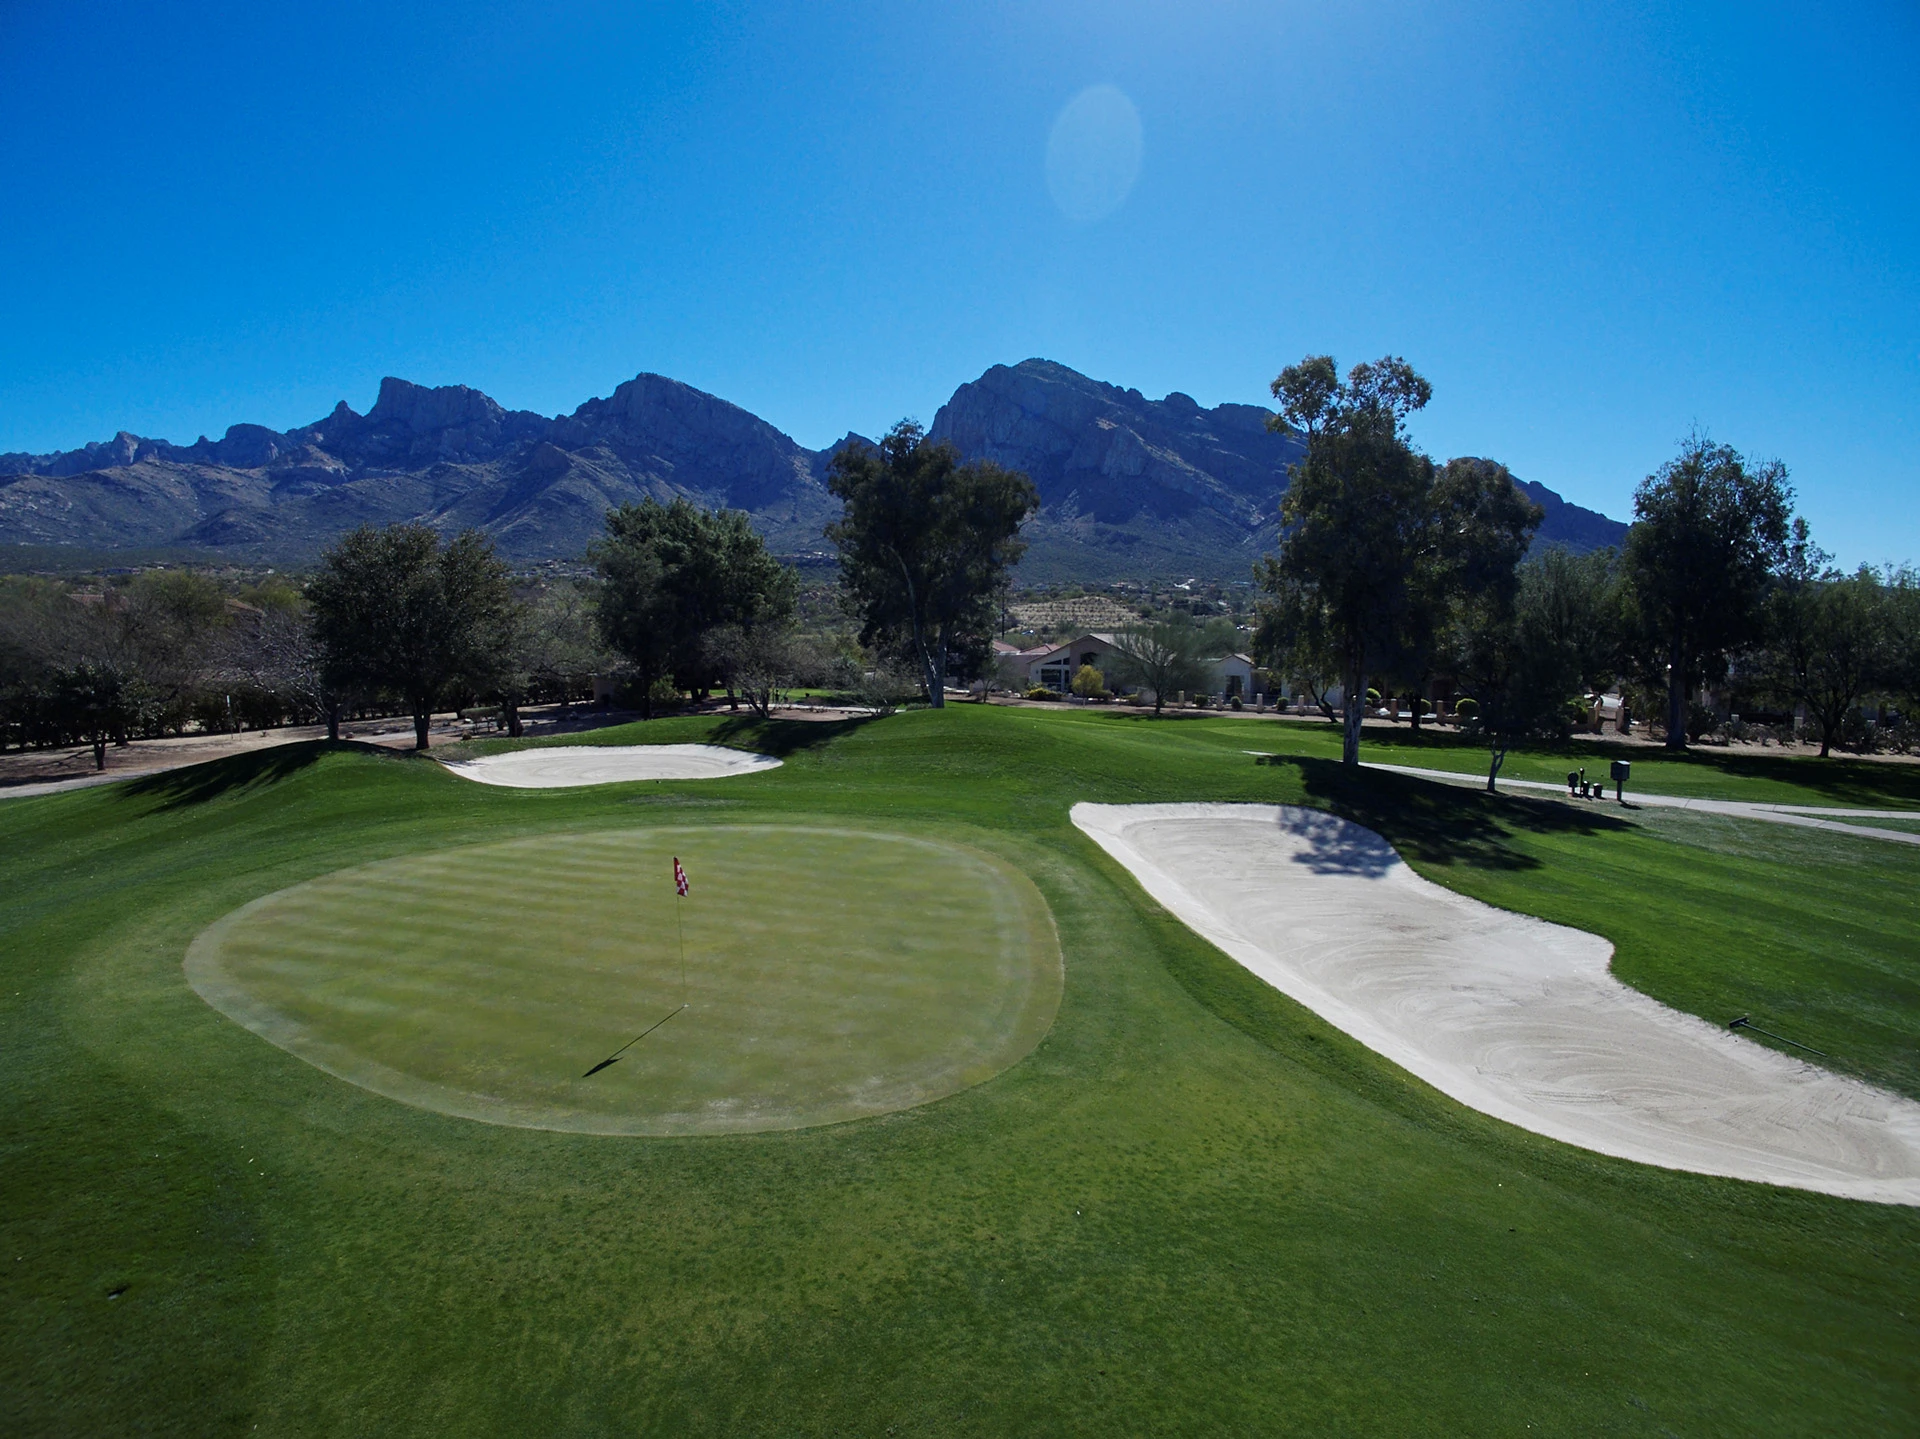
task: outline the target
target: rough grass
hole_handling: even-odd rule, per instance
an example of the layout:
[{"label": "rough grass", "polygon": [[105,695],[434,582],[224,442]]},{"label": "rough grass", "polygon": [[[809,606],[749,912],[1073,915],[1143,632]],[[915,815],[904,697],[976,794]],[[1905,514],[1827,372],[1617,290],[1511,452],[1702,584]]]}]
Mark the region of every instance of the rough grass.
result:
[{"label": "rough grass", "polygon": [[[1920,1418],[1920,1217],[1909,1211],[1644,1168],[1540,1140],[1448,1103],[1252,978],[1163,913],[1066,821],[1074,800],[1234,799],[1321,803],[1377,825],[1441,883],[1613,936],[1628,979],[1720,1018],[1721,990],[1772,976],[1838,1054],[1916,1045],[1914,857],[1883,842],[1794,833],[1791,853],[1708,827],[1685,830],[1378,776],[1349,779],[1312,752],[1265,765],[1241,753],[1252,725],[962,708],[841,726],[666,722],[593,741],[717,739],[785,752],[784,769],[735,781],[544,792],[489,790],[396,755],[316,748],[0,807],[9,882],[0,902],[0,1255],[7,1263],[0,1422],[9,1433],[1099,1433],[1908,1433]],[[1032,876],[1060,925],[1068,980],[1056,1024],[1032,1055],[995,1079],[934,1104],[856,1123],[779,1134],[664,1140],[567,1135],[478,1124],[395,1103],[324,1075],[220,1017],[185,986],[180,960],[195,933],[242,902],[353,863],[514,836],[630,826],[781,821],[803,815],[867,826],[955,825]]]}]

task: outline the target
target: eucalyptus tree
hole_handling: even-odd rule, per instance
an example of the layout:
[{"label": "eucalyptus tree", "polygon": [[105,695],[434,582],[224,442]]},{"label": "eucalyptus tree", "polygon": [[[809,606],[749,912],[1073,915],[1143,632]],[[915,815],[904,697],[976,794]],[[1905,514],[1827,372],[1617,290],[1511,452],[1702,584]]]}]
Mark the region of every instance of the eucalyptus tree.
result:
[{"label": "eucalyptus tree", "polygon": [[1460,692],[1476,702],[1468,730],[1479,735],[1489,746],[1488,790],[1492,792],[1510,746],[1528,737],[1563,736],[1570,726],[1570,705],[1581,679],[1578,643],[1573,630],[1563,623],[1558,566],[1535,561],[1463,596],[1454,610],[1450,662]]},{"label": "eucalyptus tree", "polygon": [[918,670],[931,706],[942,707],[950,655],[977,654],[994,629],[1011,568],[1025,550],[1020,527],[1038,505],[1038,494],[1028,476],[990,462],[963,463],[951,444],[929,441],[917,423],[902,421],[875,447],[854,443],[834,456],[827,487],[844,504],[843,516],[824,531],[839,551],[841,576],[851,611],[861,620],[861,643],[908,660]]},{"label": "eucalyptus tree", "polygon": [[1864,567],[1850,576],[1830,566],[1831,556],[1811,542],[1804,519],[1795,519],[1786,561],[1767,600],[1768,642],[1759,658],[1763,679],[1781,698],[1802,706],[1820,734],[1820,757],[1829,757],[1847,714],[1873,689],[1897,685],[1895,629],[1891,598],[1872,569]]},{"label": "eucalyptus tree", "polygon": [[1256,578],[1269,597],[1262,610],[1260,639],[1270,656],[1308,668],[1333,668],[1344,688],[1343,763],[1357,765],[1366,680],[1375,670],[1420,678],[1430,671],[1454,602],[1509,578],[1541,517],[1500,464],[1480,459],[1457,459],[1441,469],[1411,444],[1406,418],[1429,402],[1431,385],[1403,360],[1391,357],[1352,368],[1343,382],[1330,356],[1311,356],[1282,372],[1270,387],[1282,406],[1268,424],[1305,433],[1308,452],[1293,468],[1281,509],[1281,536],[1276,553],[1256,568]]},{"label": "eucalyptus tree", "polygon": [[1776,461],[1752,465],[1735,450],[1696,433],[1682,444],[1679,454],[1642,482],[1634,498],[1635,521],[1627,536],[1626,565],[1632,594],[1655,664],[1663,664],[1667,693],[1666,747],[1685,750],[1689,696],[1699,685],[1724,673],[1728,654],[1762,641],[1765,631],[1765,602],[1772,581],[1787,559],[1792,492],[1785,467]]}]

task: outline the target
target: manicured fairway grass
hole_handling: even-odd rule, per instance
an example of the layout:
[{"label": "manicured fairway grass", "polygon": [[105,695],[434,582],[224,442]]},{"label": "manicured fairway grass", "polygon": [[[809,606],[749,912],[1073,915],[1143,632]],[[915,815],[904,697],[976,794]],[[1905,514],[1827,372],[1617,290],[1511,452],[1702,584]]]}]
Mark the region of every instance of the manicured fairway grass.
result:
[{"label": "manicured fairway grass", "polygon": [[[0,1069],[9,1103],[0,1112],[0,1430],[10,1433],[699,1433],[1906,1434],[1920,1421],[1920,1214],[1608,1161],[1516,1130],[1447,1102],[1255,980],[1171,919],[1067,822],[1075,800],[1245,800],[1322,804],[1377,826],[1440,883],[1612,936],[1631,982],[1715,1016],[1731,995],[1768,991],[1866,1070],[1920,1047],[1920,855],[1881,841],[1579,809],[1373,775],[1352,778],[1306,749],[1263,764],[1240,752],[1281,727],[959,707],[844,726],[657,722],[593,740],[736,741],[782,754],[784,768],[737,780],[543,792],[486,789],[404,756],[310,748],[0,807]],[[1054,1025],[1024,1061],[936,1102],[846,1124],[761,1134],[655,1139],[485,1125],[390,1100],[287,1055],[201,1001],[181,968],[195,935],[242,904],[354,865],[543,836],[784,824],[934,836],[992,856],[1031,877],[1057,922],[1067,979]]]},{"label": "manicured fairway grass", "polygon": [[[1060,955],[1042,899],[1019,871],[978,851],[917,837],[821,827],[733,825],[589,831],[446,849],[347,869],[258,899],[206,929],[188,950],[187,975],[201,996],[264,1037],[336,1075],[407,1103],[490,1122],[603,1134],[752,1132],[850,1120],[926,1102],[992,1076],[1030,1051],[1052,1021],[1060,997]],[[701,880],[698,892],[676,896],[670,867],[677,857]]]}]

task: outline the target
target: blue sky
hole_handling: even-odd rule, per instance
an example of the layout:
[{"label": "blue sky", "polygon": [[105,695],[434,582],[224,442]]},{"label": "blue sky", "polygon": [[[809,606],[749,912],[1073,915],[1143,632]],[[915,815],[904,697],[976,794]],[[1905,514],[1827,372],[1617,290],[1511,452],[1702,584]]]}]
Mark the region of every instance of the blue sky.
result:
[{"label": "blue sky", "polygon": [[1272,375],[1304,353],[1403,354],[1435,382],[1416,435],[1437,456],[1489,454],[1579,502],[1625,517],[1633,488],[1695,425],[1751,454],[1787,462],[1817,537],[1846,562],[1920,558],[1920,9],[1908,4],[1792,8],[1761,5],[1016,4],[124,6],[0,3],[0,451],[66,448],[125,429],[185,442],[243,420],[284,427],[371,402],[381,375],[479,386],[507,406],[559,413],[645,369],[671,375],[750,408],[811,446],[933,412],[955,386],[993,364],[1041,355],[1148,394],[1259,402]]}]

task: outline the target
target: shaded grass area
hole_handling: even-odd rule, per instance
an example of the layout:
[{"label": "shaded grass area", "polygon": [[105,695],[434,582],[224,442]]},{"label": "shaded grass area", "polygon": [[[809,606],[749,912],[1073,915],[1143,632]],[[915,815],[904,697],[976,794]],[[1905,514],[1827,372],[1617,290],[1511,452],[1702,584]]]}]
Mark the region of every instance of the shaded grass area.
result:
[{"label": "shaded grass area", "polygon": [[[1645,987],[1699,985],[1704,1013],[1726,987],[1772,976],[1849,1050],[1917,1031],[1913,916],[1887,897],[1915,877],[1890,845],[1835,836],[1687,828],[1338,771],[1318,756],[1258,765],[1234,721],[1169,724],[959,707],[892,717],[796,745],[783,769],[725,781],[540,792],[474,786],[411,758],[325,751],[280,773],[162,793],[117,786],[8,803],[0,831],[13,878],[0,902],[0,1233],[7,1270],[0,1418],[9,1432],[852,1432],[1749,1433],[1911,1433],[1920,1405],[1920,1215],[1895,1209],[1649,1169],[1540,1140],[1449,1103],[1252,978],[1163,912],[1066,821],[1073,801],[1236,799],[1323,804],[1377,827],[1442,884],[1611,935]],[[1059,924],[1069,977],[1056,1026],[1021,1065],[949,1100],[870,1121],[779,1135],[660,1141],[560,1135],[474,1124],[399,1105],[334,1080],[223,1020],[185,988],[179,960],[194,933],[241,902],[344,865],[456,844],[578,829],[806,815],[952,826],[1034,877]],[[593,742],[711,740],[714,721],[677,720],[594,734]],[[1836,914],[1883,914],[1855,931],[1846,966],[1830,961]],[[1853,993],[1876,966],[1888,987],[1871,1002]]]},{"label": "shaded grass area", "polygon": [[[1611,760],[1627,758],[1634,766],[1627,791],[1762,802],[1873,808],[1920,808],[1920,765],[1835,756],[1827,759],[1700,746],[1681,753],[1574,737],[1563,743],[1530,743],[1509,751],[1500,778],[1564,783],[1568,771],[1585,766],[1590,780],[1606,780]],[[1485,743],[1449,730],[1366,727],[1360,756],[1364,761],[1461,772],[1485,779],[1489,758]],[[1330,724],[1284,722],[1245,724],[1233,732],[1250,747],[1336,760],[1340,753],[1340,732]]]}]

